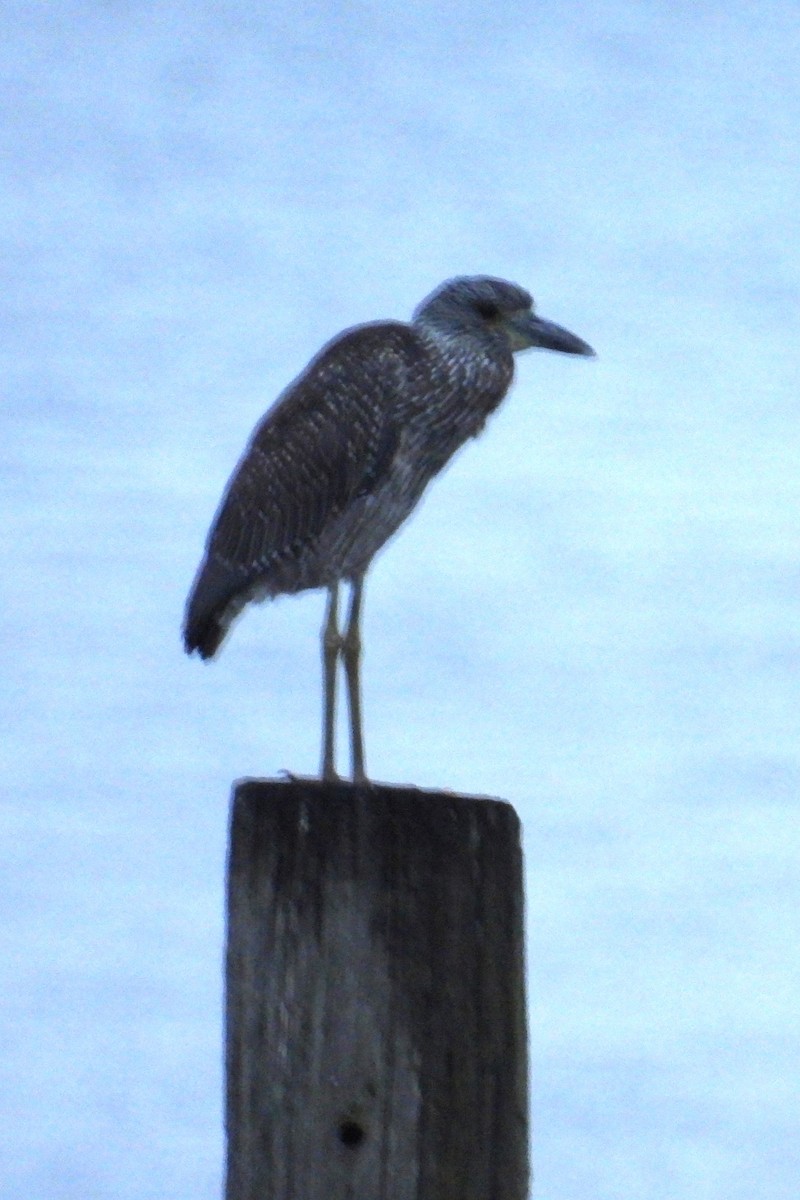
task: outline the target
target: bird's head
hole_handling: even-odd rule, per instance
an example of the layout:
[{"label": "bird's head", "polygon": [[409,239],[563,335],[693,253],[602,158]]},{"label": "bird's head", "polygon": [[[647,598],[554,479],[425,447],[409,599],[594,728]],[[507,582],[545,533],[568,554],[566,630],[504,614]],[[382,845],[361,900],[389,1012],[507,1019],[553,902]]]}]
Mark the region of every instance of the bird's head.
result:
[{"label": "bird's head", "polygon": [[512,352],[533,348],[547,349],[577,355],[594,356],[594,351],[587,343],[564,328],[537,315],[531,295],[520,286],[500,279],[486,276],[456,278],[441,285],[419,305],[414,314],[414,323],[441,333],[480,333],[495,339],[502,338]]}]

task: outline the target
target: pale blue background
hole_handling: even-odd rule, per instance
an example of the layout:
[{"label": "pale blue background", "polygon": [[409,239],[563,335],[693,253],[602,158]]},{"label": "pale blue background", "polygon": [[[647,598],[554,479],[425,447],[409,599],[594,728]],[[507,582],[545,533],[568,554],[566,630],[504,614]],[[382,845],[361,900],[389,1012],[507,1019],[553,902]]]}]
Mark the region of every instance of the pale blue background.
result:
[{"label": "pale blue background", "polygon": [[506,406],[431,491],[415,521],[377,562],[367,588],[365,682],[369,766],[376,779],[505,796],[517,805],[526,829],[535,1195],[543,1200],[795,1200],[800,1172],[798,835],[800,631],[798,248],[800,18],[795,3],[517,3],[49,3],[7,1],[2,9],[5,282],[3,288],[3,731],[2,1157],[0,1195],[28,1200],[202,1200],[220,1195],[222,891],[229,783],[240,775],[317,770],[320,593],[250,611],[213,666],[183,657],[178,637],[182,607],[220,491],[256,419],[322,342],[346,325],[382,316],[405,317],[432,287],[452,274],[491,272],[530,286],[543,312],[597,347],[597,362],[529,354]]}]

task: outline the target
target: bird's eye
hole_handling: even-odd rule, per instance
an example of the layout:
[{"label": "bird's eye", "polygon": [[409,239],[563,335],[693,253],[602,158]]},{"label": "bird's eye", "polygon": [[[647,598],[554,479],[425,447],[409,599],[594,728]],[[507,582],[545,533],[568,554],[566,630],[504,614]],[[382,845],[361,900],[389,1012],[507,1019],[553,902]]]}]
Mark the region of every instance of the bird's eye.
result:
[{"label": "bird's eye", "polygon": [[499,310],[496,304],[489,300],[482,300],[477,302],[476,307],[478,312],[481,317],[487,320],[491,320],[496,318],[500,315]]}]

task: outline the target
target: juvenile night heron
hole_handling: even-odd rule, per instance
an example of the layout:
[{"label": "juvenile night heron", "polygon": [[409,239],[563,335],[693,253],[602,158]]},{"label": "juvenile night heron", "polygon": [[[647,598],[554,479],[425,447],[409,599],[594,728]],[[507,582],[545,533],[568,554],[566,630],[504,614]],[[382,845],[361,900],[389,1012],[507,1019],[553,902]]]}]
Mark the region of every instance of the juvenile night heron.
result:
[{"label": "juvenile night heron", "polygon": [[[468,438],[477,436],[512,384],[514,352],[535,347],[590,357],[593,349],[572,333],[536,315],[530,294],[515,284],[491,277],[460,277],[444,283],[418,307],[411,322],[379,321],[348,329],[325,346],[262,419],[229,482],[209,533],[205,553],[187,601],[184,629],[185,650],[212,658],[234,619],[250,601],[324,587],[329,596],[322,636],[324,679],[322,778],[335,780],[334,739],[337,666],[341,656],[349,699],[353,780],[366,780],[360,698],[360,622],[364,575],[376,553],[410,515],[426,487]],[[339,584],[351,584],[349,611],[343,634],[338,623]]]}]

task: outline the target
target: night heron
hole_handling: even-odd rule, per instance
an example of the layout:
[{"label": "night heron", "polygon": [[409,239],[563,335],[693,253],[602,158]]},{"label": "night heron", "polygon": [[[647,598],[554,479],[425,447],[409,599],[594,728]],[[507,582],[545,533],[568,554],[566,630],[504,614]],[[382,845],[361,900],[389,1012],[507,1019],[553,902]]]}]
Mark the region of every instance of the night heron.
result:
[{"label": "night heron", "polygon": [[[322,587],[329,591],[322,635],[324,694],[322,778],[335,780],[334,741],[337,666],[341,656],[349,699],[353,780],[366,780],[360,698],[360,623],[364,575],[376,553],[410,515],[426,487],[468,438],[478,435],[513,381],[513,352],[535,347],[590,357],[592,349],[574,334],[536,315],[530,294],[515,284],[491,277],[459,277],[443,284],[418,307],[411,322],[379,321],[348,329],[325,346],[262,419],[229,482],[209,533],[205,553],[187,601],[184,629],[185,650],[212,658],[234,619],[250,601]],[[338,621],[339,584],[352,585],[345,632]]]}]

